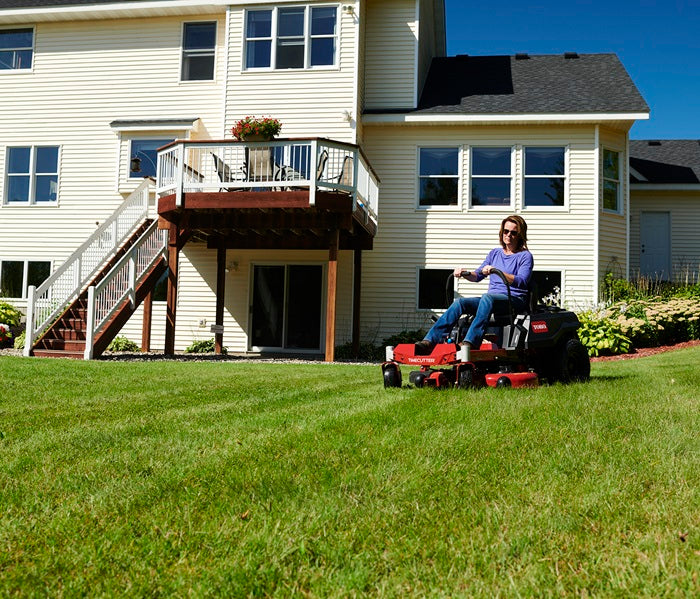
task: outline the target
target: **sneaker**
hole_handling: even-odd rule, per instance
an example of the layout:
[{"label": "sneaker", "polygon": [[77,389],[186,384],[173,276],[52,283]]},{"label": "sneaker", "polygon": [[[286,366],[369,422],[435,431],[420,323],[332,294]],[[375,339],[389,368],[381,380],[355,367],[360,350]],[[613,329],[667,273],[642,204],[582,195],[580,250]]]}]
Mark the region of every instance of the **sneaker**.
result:
[{"label": "sneaker", "polygon": [[415,347],[414,354],[417,355],[430,355],[435,347],[435,343],[426,339],[420,341],[415,343]]}]

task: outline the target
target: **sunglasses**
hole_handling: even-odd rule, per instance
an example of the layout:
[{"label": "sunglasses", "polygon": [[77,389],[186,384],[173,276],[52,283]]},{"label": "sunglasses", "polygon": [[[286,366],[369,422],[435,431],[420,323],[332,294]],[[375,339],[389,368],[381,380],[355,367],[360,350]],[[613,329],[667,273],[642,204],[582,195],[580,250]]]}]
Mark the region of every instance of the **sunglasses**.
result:
[{"label": "sunglasses", "polygon": [[517,230],[515,230],[503,229],[503,235],[509,235],[515,237],[517,237],[519,234]]}]

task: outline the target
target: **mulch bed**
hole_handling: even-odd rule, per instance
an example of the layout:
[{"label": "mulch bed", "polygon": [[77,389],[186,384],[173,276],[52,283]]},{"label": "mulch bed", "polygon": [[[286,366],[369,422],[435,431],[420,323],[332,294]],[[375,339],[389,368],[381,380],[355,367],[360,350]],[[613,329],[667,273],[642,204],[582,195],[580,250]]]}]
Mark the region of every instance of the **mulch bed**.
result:
[{"label": "mulch bed", "polygon": [[605,361],[623,360],[649,356],[678,349],[683,349],[700,345],[700,340],[693,340],[684,342],[672,345],[635,349],[632,353],[609,356],[592,357],[590,362]]}]

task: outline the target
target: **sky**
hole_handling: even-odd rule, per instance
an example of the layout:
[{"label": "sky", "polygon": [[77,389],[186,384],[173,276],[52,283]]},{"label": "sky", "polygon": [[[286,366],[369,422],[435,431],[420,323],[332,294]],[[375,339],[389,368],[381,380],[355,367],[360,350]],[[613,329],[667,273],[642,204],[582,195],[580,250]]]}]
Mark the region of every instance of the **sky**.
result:
[{"label": "sky", "polygon": [[651,109],[650,119],[636,122],[630,132],[631,139],[700,139],[700,0],[550,0],[473,2],[469,0],[446,0],[447,55],[512,55],[518,52],[534,54],[555,54],[571,51],[581,53],[616,53]]}]

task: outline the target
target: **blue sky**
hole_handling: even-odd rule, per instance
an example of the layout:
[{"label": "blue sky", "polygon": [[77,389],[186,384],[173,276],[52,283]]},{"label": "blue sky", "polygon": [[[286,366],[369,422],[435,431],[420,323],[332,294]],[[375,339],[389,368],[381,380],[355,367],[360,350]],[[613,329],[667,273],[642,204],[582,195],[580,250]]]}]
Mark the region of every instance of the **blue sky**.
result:
[{"label": "blue sky", "polygon": [[606,0],[550,0],[473,2],[469,0],[446,0],[447,44],[448,54],[497,55],[525,52],[533,54],[562,53],[569,50],[583,53],[612,52],[617,54],[651,109],[650,120],[636,122],[630,133],[631,139],[700,139],[700,0]]}]

